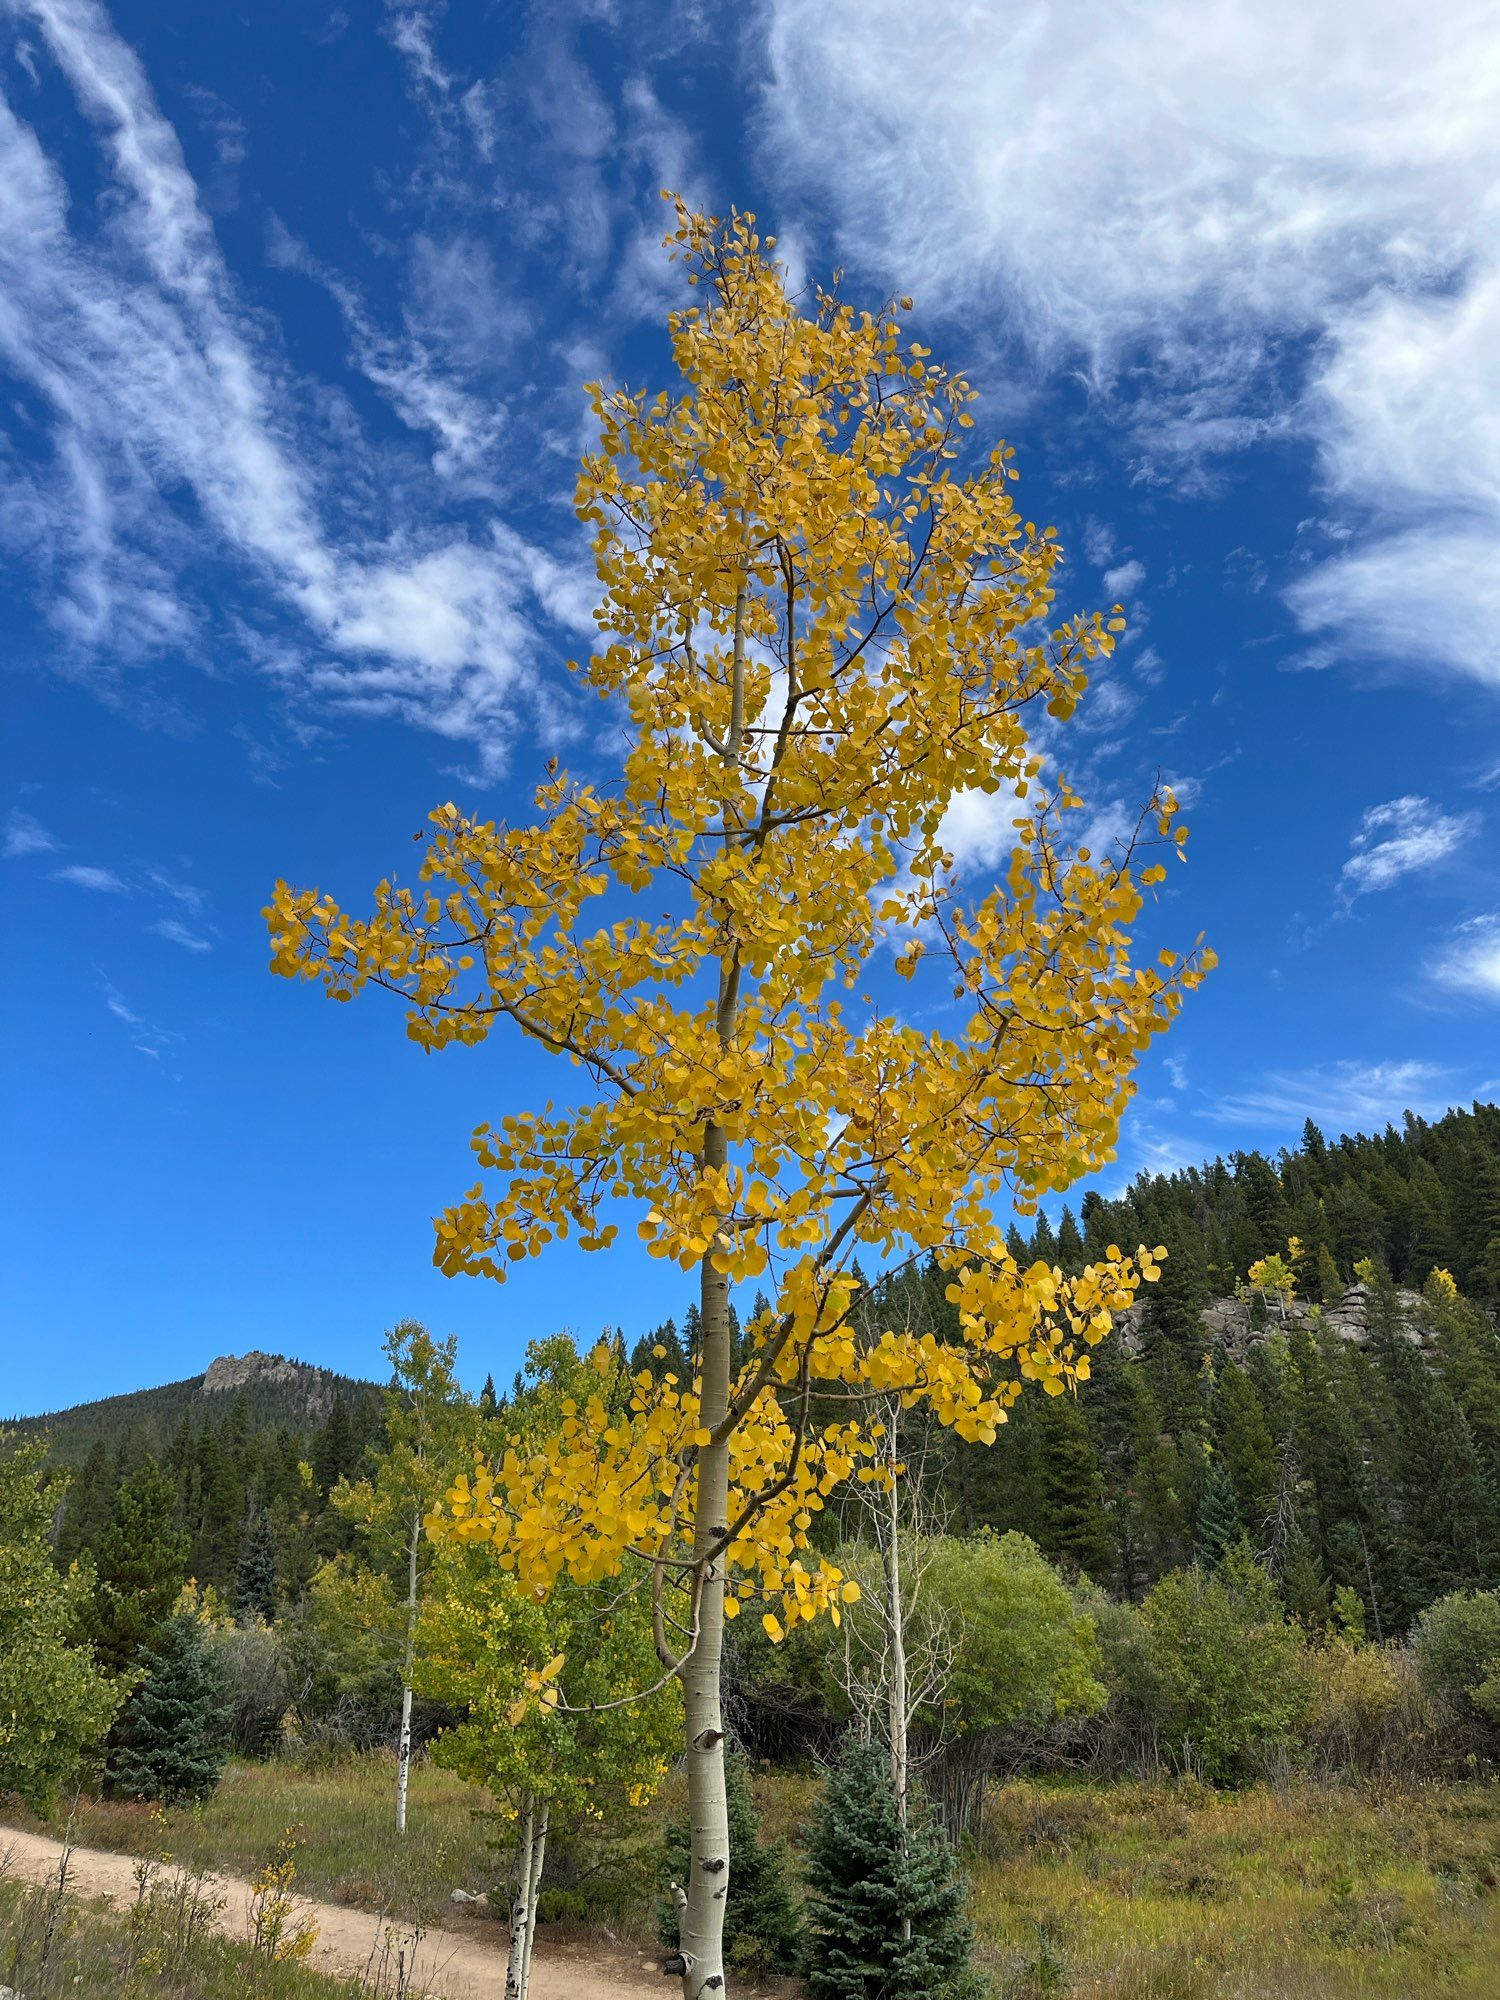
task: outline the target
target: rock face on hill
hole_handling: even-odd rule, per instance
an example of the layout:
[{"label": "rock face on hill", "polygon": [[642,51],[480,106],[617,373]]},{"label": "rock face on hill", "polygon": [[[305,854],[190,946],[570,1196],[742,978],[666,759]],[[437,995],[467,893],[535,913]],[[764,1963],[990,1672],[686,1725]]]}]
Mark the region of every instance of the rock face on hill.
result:
[{"label": "rock face on hill", "polygon": [[352,1410],[381,1395],[376,1384],[258,1350],[242,1355],[223,1355],[213,1361],[203,1375],[36,1416],[26,1415],[12,1420],[19,1431],[45,1431],[57,1462],[81,1467],[96,1442],[112,1452],[127,1437],[133,1451],[162,1455],[184,1422],[193,1430],[220,1420],[238,1402],[251,1433],[275,1425],[301,1429],[323,1423],[339,1398]]},{"label": "rock face on hill", "polygon": [[201,1385],[202,1393],[211,1394],[232,1392],[253,1384],[291,1384],[305,1378],[311,1383],[316,1383],[320,1370],[256,1350],[241,1356],[223,1356],[214,1360],[205,1372]]},{"label": "rock face on hill", "polygon": [[[1241,1362],[1252,1347],[1280,1332],[1301,1328],[1313,1331],[1320,1315],[1323,1331],[1356,1347],[1368,1347],[1371,1337],[1370,1312],[1371,1288],[1358,1282],[1347,1289],[1337,1303],[1319,1308],[1299,1300],[1250,1302],[1236,1297],[1214,1298],[1202,1309],[1201,1320],[1209,1342],[1222,1341],[1231,1358]],[[1426,1320],[1420,1294],[1398,1287],[1401,1334],[1416,1347],[1426,1349],[1431,1343],[1431,1330]],[[1137,1303],[1122,1318],[1118,1327],[1122,1343],[1132,1355],[1140,1350],[1145,1303]]]}]

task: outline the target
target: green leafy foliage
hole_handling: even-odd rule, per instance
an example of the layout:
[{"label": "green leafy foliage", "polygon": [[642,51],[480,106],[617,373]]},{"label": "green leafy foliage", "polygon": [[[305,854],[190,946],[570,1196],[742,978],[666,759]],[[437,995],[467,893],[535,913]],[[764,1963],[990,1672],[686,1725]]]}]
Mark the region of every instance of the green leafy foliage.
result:
[{"label": "green leafy foliage", "polygon": [[1451,1594],[1429,1608],[1415,1631],[1415,1648],[1425,1679],[1461,1715],[1480,1722],[1500,1735],[1500,1591],[1471,1591]]},{"label": "green leafy foliage", "polygon": [[11,1792],[35,1805],[46,1805],[77,1768],[82,1757],[102,1740],[129,1688],[128,1682],[111,1682],[100,1670],[89,1647],[73,1638],[88,1603],[88,1582],[77,1569],[59,1575],[47,1537],[63,1482],[45,1479],[43,1446],[36,1441],[15,1444],[0,1436],[0,1793]]},{"label": "green leafy foliage", "polygon": [[1255,1761],[1275,1745],[1289,1740],[1306,1704],[1302,1639],[1287,1622],[1273,1585],[1244,1541],[1239,1543],[1212,1574],[1198,1568],[1169,1575],[1152,1590],[1143,1608],[1149,1662],[1167,1747],[1180,1768],[1194,1771],[1211,1783],[1234,1783],[1254,1774]]}]

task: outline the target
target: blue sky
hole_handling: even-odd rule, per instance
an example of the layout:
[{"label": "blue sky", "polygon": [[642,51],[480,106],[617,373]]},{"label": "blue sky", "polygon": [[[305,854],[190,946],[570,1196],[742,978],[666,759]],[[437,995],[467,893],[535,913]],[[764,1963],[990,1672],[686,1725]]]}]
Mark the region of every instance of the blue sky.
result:
[{"label": "blue sky", "polygon": [[[893,0],[464,5],[0,0],[0,605],[6,713],[7,1279],[0,1406],[31,1411],[199,1371],[215,1354],[259,1346],[362,1372],[402,1314],[460,1334],[467,1375],[507,1374],[533,1333],[648,1323],[685,1302],[686,1283],[630,1251],[539,1262],[502,1289],[431,1272],[429,1216],[467,1185],[469,1128],[550,1088],[545,1061],[510,1042],[424,1059],[377,996],[346,1010],[268,976],[260,907],[278,873],[360,899],[441,799],[518,812],[548,755],[600,775],[598,735],[559,663],[586,642],[592,589],[569,505],[589,375],[665,380],[661,325],[679,282],[660,256],[663,187],[760,213],[800,274],[842,267],[851,297],[916,294],[915,331],[985,389],[979,427],[1016,445],[1025,513],[1061,529],[1070,608],[1124,600],[1130,640],[1086,703],[1069,764],[1105,837],[1161,769],[1179,785],[1196,839],[1156,922],[1175,941],[1207,930],[1222,965],[1143,1072],[1117,1174],[1294,1141],[1309,1113],[1332,1132],[1495,1094],[1500,1071],[1500,29],[1492,4],[1263,0],[896,5]],[[962,865],[981,882],[1001,853],[995,820],[975,811],[952,829]]]}]

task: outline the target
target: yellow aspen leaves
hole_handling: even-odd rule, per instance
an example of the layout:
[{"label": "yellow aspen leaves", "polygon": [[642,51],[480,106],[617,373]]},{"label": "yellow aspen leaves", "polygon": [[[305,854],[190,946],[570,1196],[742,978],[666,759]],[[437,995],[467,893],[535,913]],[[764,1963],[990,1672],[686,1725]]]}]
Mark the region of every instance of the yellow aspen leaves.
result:
[{"label": "yellow aspen leaves", "polygon": [[[432,813],[415,883],[381,882],[363,916],[318,889],[277,884],[268,912],[273,970],[345,1000],[373,985],[401,997],[411,1040],[429,1052],[514,1033],[569,1064],[561,1100],[476,1126],[471,1183],[436,1220],[434,1260],[442,1272],[493,1277],[565,1240],[602,1252],[633,1226],[650,1255],[766,1291],[770,1307],[747,1326],[724,1425],[699,1422],[700,1383],[654,1365],[630,1378],[606,1345],[592,1354],[599,1395],[566,1413],[545,1449],[517,1446],[449,1496],[434,1531],[493,1545],[528,1590],[678,1564],[692,1541],[695,1455],[728,1441],[731,1501],[718,1555],[753,1589],[772,1638],[848,1600],[849,1585],[814,1547],[812,1524],[842,1480],[879,1470],[864,1400],[895,1395],[971,1439],[991,1440],[1025,1383],[1059,1394],[1088,1376],[1090,1351],[1160,1266],[1161,1248],[1110,1254],[1076,1278],[1008,1256],[1002,1222],[1112,1161],[1138,1061],[1214,963],[1204,946],[1132,952],[1144,906],[1187,836],[1170,791],[1146,800],[1134,835],[1106,854],[1071,837],[1085,807],[1065,774],[1066,721],[1114,651],[1123,615],[1058,611],[1061,552],[1054,534],[1018,513],[1010,448],[972,449],[974,388],[902,334],[902,305],[869,315],[822,289],[795,296],[750,216],[698,216],[678,203],[670,245],[696,287],[668,322],[677,382],[653,393],[596,383],[588,390],[598,442],[583,461],[575,499],[598,573],[597,649],[572,667],[579,687],[626,720],[622,765],[606,778],[548,769],[518,825],[448,802]],[[855,1335],[853,1271],[933,1258],[947,1275],[951,1328]],[[1009,848],[990,880],[965,879],[941,836],[949,808],[976,795],[998,800]]]}]

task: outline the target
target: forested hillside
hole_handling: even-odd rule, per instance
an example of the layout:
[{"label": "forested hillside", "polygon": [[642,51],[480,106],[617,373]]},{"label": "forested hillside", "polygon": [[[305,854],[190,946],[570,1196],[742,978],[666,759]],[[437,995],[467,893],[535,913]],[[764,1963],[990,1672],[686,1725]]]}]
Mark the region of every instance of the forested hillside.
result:
[{"label": "forested hillside", "polygon": [[96,1545],[112,1517],[124,1483],[150,1461],[161,1466],[174,1491],[176,1525],[188,1538],[190,1574],[201,1584],[231,1594],[238,1565],[255,1539],[275,1544],[276,1594],[294,1600],[319,1562],[347,1544],[346,1526],[328,1503],[340,1479],[356,1473],[382,1426],[381,1396],[375,1385],[272,1356],[221,1357],[202,1376],[17,1422],[16,1429],[46,1436],[53,1459],[74,1471],[58,1523],[57,1553],[63,1564]]},{"label": "forested hillside", "polygon": [[[1019,1528],[1059,1565],[1133,1601],[1194,1555],[1211,1557],[1245,1531],[1266,1555],[1289,1608],[1316,1619],[1342,1586],[1358,1595],[1371,1636],[1402,1633],[1425,1606],[1452,1589],[1500,1582],[1500,1350],[1492,1312],[1500,1296],[1500,1108],[1484,1105],[1380,1135],[1328,1141],[1309,1123],[1302,1146],[1274,1161],[1252,1152],[1174,1175],[1143,1177],[1118,1201],[1092,1196],[1011,1241],[1015,1255],[1076,1270],[1110,1244],[1163,1243],[1170,1252],[1161,1280],[1098,1351],[1079,1397],[1023,1397],[994,1447],[966,1446],[945,1432],[934,1435],[932,1460],[941,1504],[955,1530]],[[328,1497],[380,1445],[380,1400],[372,1385],[269,1362],[207,1393],[202,1378],[26,1422],[51,1433],[55,1456],[78,1467],[57,1531],[62,1561],[95,1544],[125,1478],[150,1456],[170,1475],[197,1582],[232,1593],[237,1567],[256,1534],[275,1549],[277,1597],[293,1602],[320,1561],[348,1544],[349,1528]],[[952,1320],[940,1275],[916,1270],[877,1287],[871,1313],[941,1330]],[[685,1368],[697,1321],[692,1308],[633,1343],[633,1366],[661,1346]],[[1294,1288],[1285,1295],[1245,1287],[1253,1264],[1280,1256]]]}]

